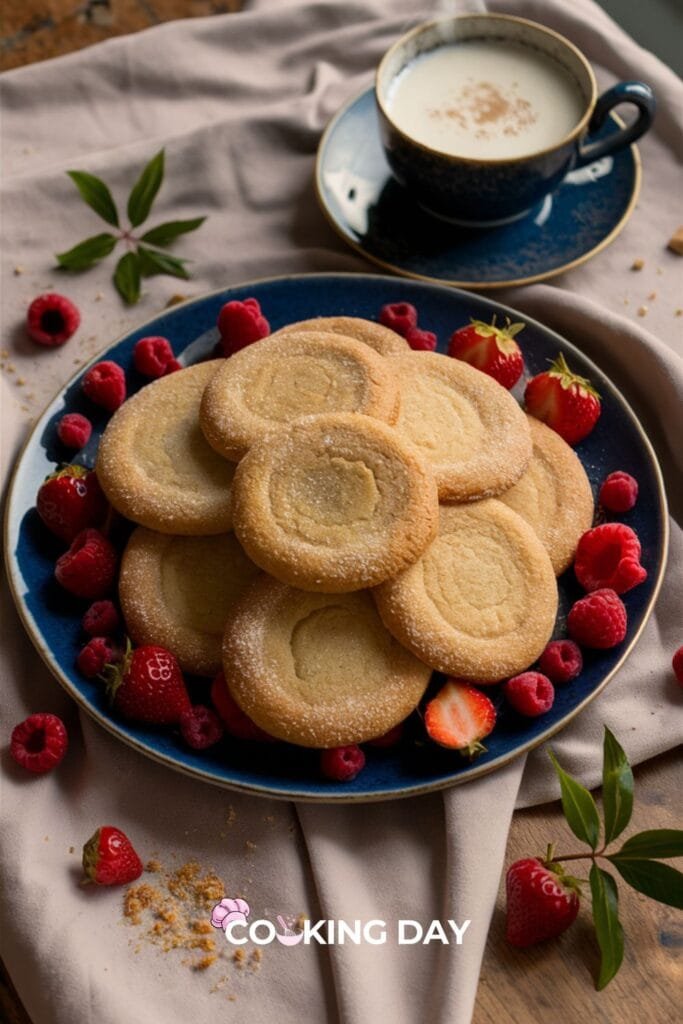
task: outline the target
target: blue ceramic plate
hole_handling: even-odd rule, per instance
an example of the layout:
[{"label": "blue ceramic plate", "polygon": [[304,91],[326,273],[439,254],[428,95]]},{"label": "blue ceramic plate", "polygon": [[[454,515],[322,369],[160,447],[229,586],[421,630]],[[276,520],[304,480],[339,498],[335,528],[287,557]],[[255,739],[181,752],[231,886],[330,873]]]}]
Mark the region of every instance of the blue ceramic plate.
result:
[{"label": "blue ceramic plate", "polygon": [[[635,146],[569,174],[559,189],[525,217],[509,225],[481,230],[454,226],[424,211],[391,174],[381,146],[373,89],[369,89],[337,113],[324,134],[317,153],[316,187],[320,204],[334,229],[353,247],[378,264],[399,274],[443,284],[484,289],[529,283],[554,276],[589,259],[617,237],[634,208],[640,185],[640,162]],[[598,138],[616,130],[620,122],[610,116]]]},{"label": "blue ceramic plate", "polygon": [[[443,346],[453,330],[473,317],[489,320],[494,312],[528,323],[520,338],[529,374],[545,369],[548,360],[562,350],[573,369],[591,378],[603,395],[603,413],[592,435],[577,448],[595,491],[608,471],[627,470],[640,481],[640,497],[634,510],[625,518],[639,533],[649,579],[625,597],[629,616],[628,637],[618,649],[588,655],[583,673],[574,683],[558,689],[555,706],[541,719],[523,719],[503,706],[496,687],[489,690],[500,707],[499,723],[486,742],[489,750],[471,765],[455,754],[424,743],[417,715],[401,747],[390,750],[369,749],[367,767],[353,782],[343,785],[320,780],[315,752],[280,744],[262,745],[229,740],[201,754],[188,749],[176,731],[155,729],[122,721],[109,710],[101,685],[81,678],[73,663],[83,640],[79,626],[84,604],[68,596],[52,580],[54,561],[64,548],[42,526],[33,507],[38,487],[57,461],[66,458],[56,439],[56,423],[65,411],[84,411],[95,420],[93,438],[76,460],[93,465],[98,441],[108,417],[88,404],[78,387],[83,370],[58,394],[38,422],[18,461],[7,504],[6,545],[9,575],[19,613],[32,640],[51,671],[82,708],[120,739],[156,760],[208,782],[270,796],[325,801],[373,800],[420,793],[467,781],[499,767],[550,737],[572,719],[607,683],[631,650],[652,608],[661,581],[667,546],[667,518],[661,475],[652,447],[630,408],[601,371],[561,337],[528,318],[485,299],[453,289],[381,276],[322,274],[266,280],[220,291],[168,310],[112,345],[100,358],[114,359],[125,368],[131,394],[144,384],[132,367],[132,347],[147,334],[167,336],[184,364],[192,363],[211,351],[218,337],[214,327],[220,307],[228,300],[256,296],[274,330],[293,321],[321,315],[347,315],[374,318],[386,301],[409,301],[418,307],[423,326],[436,332]],[[560,581],[561,605],[558,634],[568,605],[580,593],[569,572]],[[207,682],[189,680],[194,700],[207,701]]]}]

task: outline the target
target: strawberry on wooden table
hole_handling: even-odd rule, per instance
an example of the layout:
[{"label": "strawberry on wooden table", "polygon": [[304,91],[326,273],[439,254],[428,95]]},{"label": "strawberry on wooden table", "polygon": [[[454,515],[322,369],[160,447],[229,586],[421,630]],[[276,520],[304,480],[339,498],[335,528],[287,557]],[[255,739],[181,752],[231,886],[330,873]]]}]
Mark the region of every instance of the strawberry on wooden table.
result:
[{"label": "strawberry on wooden table", "polygon": [[100,885],[120,885],[129,883],[140,877],[144,868],[140,859],[127,836],[118,828],[111,826],[101,826],[83,846],[82,864],[86,879]]},{"label": "strawberry on wooden table", "polygon": [[113,706],[124,717],[137,721],[155,724],[178,724],[183,714],[191,707],[182,672],[175,656],[163,647],[152,645],[146,645],[133,649],[129,646],[120,664],[107,666],[106,673],[107,690]]},{"label": "strawberry on wooden table", "polygon": [[492,377],[507,389],[511,389],[522,375],[524,364],[521,351],[514,337],[525,327],[524,323],[511,323],[507,317],[505,327],[497,327],[495,314],[490,324],[474,319],[469,324],[458,329],[451,336],[448,351],[449,355],[464,361]]},{"label": "strawberry on wooden table", "polygon": [[465,682],[453,679],[449,679],[436,696],[427,705],[424,715],[425,726],[429,737],[441,746],[460,751],[465,756],[472,758],[487,750],[480,741],[493,730],[496,720],[496,713],[493,703],[483,692]]},{"label": "strawberry on wooden table", "polygon": [[48,476],[39,489],[36,501],[36,509],[40,518],[50,531],[62,540],[70,544],[81,531],[87,527],[98,526],[104,521],[109,506],[100,486],[95,472],[81,465],[66,465],[55,473]]},{"label": "strawberry on wooden table", "polygon": [[579,376],[571,371],[561,352],[548,370],[536,375],[528,381],[525,391],[526,411],[552,428],[570,445],[576,444],[592,432],[601,412],[600,396],[588,379]]},{"label": "strawberry on wooden table", "polygon": [[513,863],[508,870],[506,878],[507,909],[506,922],[506,939],[513,946],[526,947],[557,936],[566,930],[576,919],[579,908],[579,885],[575,879],[564,875],[559,864],[548,866],[536,858],[528,858]]}]

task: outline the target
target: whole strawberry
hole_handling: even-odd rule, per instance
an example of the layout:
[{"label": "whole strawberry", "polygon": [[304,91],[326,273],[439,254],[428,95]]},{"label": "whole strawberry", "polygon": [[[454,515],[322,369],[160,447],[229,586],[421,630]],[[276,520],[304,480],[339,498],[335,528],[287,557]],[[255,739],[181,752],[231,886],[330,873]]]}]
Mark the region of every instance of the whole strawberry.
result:
[{"label": "whole strawberry", "polygon": [[191,707],[183,675],[175,656],[163,647],[152,645],[144,645],[133,650],[129,646],[121,663],[106,669],[108,693],[113,706],[122,716],[137,721],[158,724],[178,724],[183,714]]},{"label": "whole strawberry", "polygon": [[491,325],[472,318],[470,325],[459,328],[452,334],[447,354],[466,362],[497,380],[503,387],[510,389],[516,384],[523,372],[524,366],[522,353],[514,337],[526,326],[521,323],[510,323],[508,318],[504,328],[496,326],[494,315]]},{"label": "whole strawberry", "polygon": [[62,469],[48,477],[37,492],[36,509],[41,519],[51,532],[67,543],[71,543],[80,532],[87,527],[98,526],[104,521],[108,510],[108,503],[101,489],[95,472],[80,465],[67,465]]},{"label": "whole strawberry", "polygon": [[553,870],[538,859],[529,858],[514,862],[508,870],[506,878],[507,907],[506,920],[506,939],[513,946],[526,947],[557,936],[566,930],[576,919],[579,908],[578,886],[575,880],[561,874],[560,865],[553,865]]},{"label": "whole strawberry", "polygon": [[575,374],[569,368],[561,352],[548,371],[544,371],[529,380],[525,390],[525,403],[527,412],[551,427],[570,445],[576,444],[592,432],[601,412],[600,396],[588,380]]},{"label": "whole strawberry", "polygon": [[102,885],[120,885],[129,883],[140,877],[144,868],[141,861],[127,836],[118,828],[111,826],[101,826],[83,846],[82,865],[87,880]]}]

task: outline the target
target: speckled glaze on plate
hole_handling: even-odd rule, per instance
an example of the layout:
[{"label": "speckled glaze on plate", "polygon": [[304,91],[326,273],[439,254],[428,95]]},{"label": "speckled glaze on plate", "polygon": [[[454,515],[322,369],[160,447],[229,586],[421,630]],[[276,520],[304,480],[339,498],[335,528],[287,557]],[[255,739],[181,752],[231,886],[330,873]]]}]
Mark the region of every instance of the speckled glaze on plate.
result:
[{"label": "speckled glaze on plate", "polygon": [[[331,225],[346,242],[374,262],[401,275],[453,286],[487,289],[524,284],[549,278],[588,260],[616,238],[630,216],[638,196],[641,176],[640,159],[635,145],[569,174],[556,193],[544,200],[525,217],[510,224],[484,229],[459,227],[426,212],[391,175],[382,147],[373,88],[367,90],[340,110],[323,134],[318,150],[315,181],[318,200]],[[618,129],[620,122],[612,115],[596,140]]]},{"label": "speckled glaze on plate", "polygon": [[[123,337],[98,357],[117,360],[125,369],[131,394],[145,384],[132,367],[132,349],[141,337],[152,334],[168,337],[183,364],[188,365],[210,354],[217,340],[216,319],[223,302],[255,296],[274,329],[322,314],[374,318],[384,303],[403,300],[417,305],[423,327],[436,331],[443,349],[451,332],[472,317],[490,320],[494,312],[528,324],[519,338],[529,374],[537,373],[561,350],[574,370],[591,378],[603,395],[603,413],[594,432],[576,448],[595,492],[606,473],[621,468],[639,479],[640,491],[637,507],[624,518],[639,534],[649,579],[624,597],[629,617],[627,640],[617,649],[587,654],[584,673],[569,686],[559,688],[553,709],[538,719],[524,719],[504,707],[497,687],[488,688],[500,710],[498,725],[486,742],[487,752],[470,765],[456,754],[424,743],[419,717],[413,715],[402,745],[386,750],[367,748],[367,767],[352,783],[336,784],[319,778],[317,752],[280,744],[266,745],[229,740],[201,753],[186,748],[178,732],[126,722],[111,712],[101,686],[78,675],[74,659],[83,640],[79,626],[85,604],[70,597],[52,580],[54,561],[64,548],[42,525],[33,507],[39,484],[65,454],[56,441],[56,423],[65,411],[86,411],[94,420],[93,438],[76,460],[92,466],[107,414],[95,410],[81,395],[79,383],[86,366],[61,390],[39,419],[18,460],[6,505],[5,545],[8,574],[16,605],[28,634],[51,672],[78,704],[115,736],[149,757],[196,778],[222,786],[271,797],[331,802],[380,800],[428,792],[467,781],[497,769],[555,734],[601,691],[631,651],[651,611],[661,583],[668,541],[665,495],[656,456],[635,415],[605,375],[563,338],[536,322],[490,300],[450,288],[383,276],[324,274],[280,278],[249,283],[222,290],[167,310]],[[559,634],[568,605],[581,593],[570,571],[560,578]],[[207,682],[189,680],[193,700],[207,702]]]}]

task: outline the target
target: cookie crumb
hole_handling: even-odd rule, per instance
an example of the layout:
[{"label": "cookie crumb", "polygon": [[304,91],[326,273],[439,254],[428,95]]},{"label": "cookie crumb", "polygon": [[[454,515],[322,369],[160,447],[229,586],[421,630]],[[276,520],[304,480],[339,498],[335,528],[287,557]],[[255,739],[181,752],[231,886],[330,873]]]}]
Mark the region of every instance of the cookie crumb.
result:
[{"label": "cookie crumb", "polygon": [[671,251],[678,255],[683,256],[683,225],[678,227],[667,243],[667,248]]},{"label": "cookie crumb", "polygon": [[151,873],[158,873],[161,869],[161,863],[157,860],[153,859],[148,861],[146,865],[145,870]]},{"label": "cookie crumb", "polygon": [[25,386],[26,382],[25,378],[21,377],[17,377],[15,381],[16,386],[21,387]]},{"label": "cookie crumb", "polygon": [[70,846],[68,852],[70,853],[68,854],[72,854],[76,851],[75,850],[74,846]]},{"label": "cookie crumb", "polygon": [[166,303],[165,308],[171,307],[181,303],[187,300],[188,296],[177,293],[171,296]]},{"label": "cookie crumb", "polygon": [[637,315],[640,317],[644,317],[647,315],[648,311],[648,307],[645,305],[641,305],[637,310]]},{"label": "cookie crumb", "polygon": [[228,810],[228,816],[225,823],[229,826],[232,826],[237,819],[237,815],[235,809],[233,805],[229,805]]},{"label": "cookie crumb", "polygon": [[238,948],[233,951],[232,957],[233,961],[240,970],[244,965],[246,958],[245,952],[242,948]]},{"label": "cookie crumb", "polygon": [[253,851],[257,849],[257,846],[254,842],[250,840],[246,840],[245,842],[245,846],[248,850]]},{"label": "cookie crumb", "polygon": [[16,265],[13,269],[13,272],[14,276],[21,276],[24,272],[24,268],[20,265]]},{"label": "cookie crumb", "polygon": [[633,262],[630,269],[633,271],[641,271],[645,264],[644,260],[640,258],[636,258]]},{"label": "cookie crumb", "polygon": [[647,299],[651,301],[654,301],[657,297],[657,293],[656,291],[652,291],[652,292],[648,294]]}]

